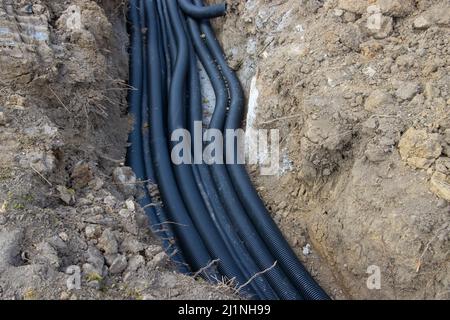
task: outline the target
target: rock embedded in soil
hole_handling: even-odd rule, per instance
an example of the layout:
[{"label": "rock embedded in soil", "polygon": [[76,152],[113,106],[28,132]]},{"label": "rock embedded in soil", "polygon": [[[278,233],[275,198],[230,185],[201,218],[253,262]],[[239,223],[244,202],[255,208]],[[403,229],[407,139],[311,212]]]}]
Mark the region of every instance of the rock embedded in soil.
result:
[{"label": "rock embedded in soil", "polygon": [[98,247],[103,250],[106,255],[116,254],[118,251],[118,243],[115,234],[110,230],[112,229],[106,229],[102,234],[98,241]]},{"label": "rock embedded in soil", "polygon": [[139,255],[135,255],[130,258],[128,263],[127,272],[134,272],[138,270],[140,268],[145,265],[145,259],[143,256]]},{"label": "rock embedded in soil", "polygon": [[408,82],[400,85],[396,92],[396,95],[399,99],[404,100],[410,100],[414,98],[420,91],[420,86],[418,83],[412,82]]},{"label": "rock embedded in soil", "polygon": [[386,90],[380,89],[375,89],[369,96],[366,100],[365,104],[365,108],[367,111],[374,112],[381,110],[394,104],[394,100],[391,94],[389,94]]},{"label": "rock embedded in soil", "polygon": [[365,0],[339,0],[338,4],[338,8],[341,9],[348,11],[353,13],[362,14],[366,13],[368,5],[367,1]]},{"label": "rock embedded in soil", "polygon": [[93,178],[93,174],[89,164],[84,162],[85,161],[79,161],[74,167],[72,171],[71,177],[73,181],[73,184],[74,188],[79,189],[86,187]]},{"label": "rock embedded in soil", "polygon": [[380,23],[379,27],[373,28],[369,28],[368,31],[370,35],[374,38],[379,40],[384,39],[390,36],[392,33],[394,29],[394,21],[392,17],[386,16],[381,16],[380,19]]},{"label": "rock embedded in soil", "polygon": [[446,201],[450,201],[450,176],[440,172],[435,172],[432,177],[430,181],[431,187],[431,191],[437,195],[438,196],[446,200]]},{"label": "rock embedded in soil", "polygon": [[382,13],[393,17],[402,17],[406,16],[410,14],[414,11],[415,7],[415,5],[414,0],[378,0],[377,4],[380,8]]},{"label": "rock embedded in soil", "polygon": [[104,258],[100,251],[96,248],[92,246],[88,248],[87,255],[87,262],[91,264],[99,275],[101,275],[103,270],[104,264],[105,263]]},{"label": "rock embedded in soil", "polygon": [[145,249],[145,245],[137,240],[137,239],[132,238],[128,238],[124,240],[120,246],[120,251],[123,253],[130,253],[135,254],[140,252],[144,250]]},{"label": "rock embedded in soil", "polygon": [[134,196],[137,190],[137,184],[136,186],[137,181],[136,177],[132,169],[128,167],[119,167],[114,170],[113,174],[113,178],[116,184],[117,182],[119,189],[121,189],[123,193],[129,196]]},{"label": "rock embedded in soil", "polygon": [[128,264],[127,258],[123,255],[118,255],[112,263],[109,269],[109,272],[112,274],[117,274],[121,273],[127,268]]}]

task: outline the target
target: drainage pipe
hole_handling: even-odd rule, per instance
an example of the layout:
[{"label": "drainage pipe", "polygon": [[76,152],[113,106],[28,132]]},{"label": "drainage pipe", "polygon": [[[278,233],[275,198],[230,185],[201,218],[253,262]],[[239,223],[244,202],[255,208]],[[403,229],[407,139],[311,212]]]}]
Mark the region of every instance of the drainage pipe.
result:
[{"label": "drainage pipe", "polygon": [[[271,217],[264,204],[254,188],[244,166],[237,164],[232,164],[227,166],[228,171],[230,175],[235,189],[249,217],[269,248],[291,280],[294,285],[299,289],[306,299],[330,299],[324,291],[315,281],[301,263]],[[230,129],[234,130],[241,127],[244,109],[244,97],[241,85],[237,77],[226,61],[224,53],[214,34],[211,25],[206,21],[201,21],[201,29],[205,36],[205,40],[215,59],[221,70],[223,75],[229,86],[231,102],[230,107],[225,126],[225,130]],[[196,5],[200,6],[204,2],[201,0],[194,0]]]},{"label": "drainage pipe", "polygon": [[213,5],[200,7],[193,4],[188,0],[178,0],[178,5],[187,16],[197,19],[209,19],[224,16],[227,11],[227,6],[226,2],[220,3],[222,4],[217,4]]}]

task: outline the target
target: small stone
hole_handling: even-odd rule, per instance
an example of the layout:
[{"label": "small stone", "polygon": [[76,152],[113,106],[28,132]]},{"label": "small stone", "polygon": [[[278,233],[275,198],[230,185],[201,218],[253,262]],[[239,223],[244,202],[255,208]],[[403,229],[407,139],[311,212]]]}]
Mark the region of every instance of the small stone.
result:
[{"label": "small stone", "polygon": [[105,197],[103,201],[103,203],[107,206],[112,209],[116,207],[117,203],[117,199],[113,196],[112,195]]},{"label": "small stone", "polygon": [[91,168],[88,163],[83,162],[85,161],[79,161],[74,167],[72,171],[71,177],[73,182],[73,185],[75,189],[80,189],[86,187],[93,178],[93,173]]},{"label": "small stone", "polygon": [[444,133],[444,141],[448,144],[450,144],[450,129],[446,129]]},{"label": "small stone", "polygon": [[307,256],[311,254],[311,245],[309,244],[305,244],[307,245],[303,247],[302,251],[303,255]]},{"label": "small stone", "polygon": [[368,111],[374,112],[385,107],[386,107],[390,106],[394,104],[394,100],[392,96],[386,91],[381,89],[375,89],[369,96],[366,100],[365,105],[365,109]]},{"label": "small stone", "polygon": [[367,9],[367,1],[365,0],[339,0],[338,4],[338,8],[350,12],[359,14],[363,14],[366,13]]},{"label": "small stone", "polygon": [[128,217],[132,216],[132,211],[131,211],[128,209],[120,209],[118,214],[122,217],[125,218],[130,218]]},{"label": "small stone", "polygon": [[380,24],[375,28],[371,27],[369,30],[369,34],[373,36],[376,39],[384,39],[390,36],[392,33],[394,29],[394,21],[392,17],[385,16],[381,16],[380,19]]},{"label": "small stone", "polygon": [[67,242],[69,240],[69,236],[66,234],[68,233],[62,232],[59,234],[59,236],[61,239],[62,240],[65,242]]},{"label": "small stone", "polygon": [[426,16],[422,15],[420,16],[414,20],[413,27],[416,29],[423,30],[427,29],[431,26],[431,22]]},{"label": "small stone", "polygon": [[399,146],[400,154],[403,160],[413,167],[423,169],[428,169],[442,153],[442,148],[438,134],[429,134],[425,129],[418,130],[411,128],[405,132],[400,141]]},{"label": "small stone", "polygon": [[123,193],[128,196],[133,196],[136,194],[137,190],[136,184],[137,180],[135,175],[133,171],[130,167],[119,167],[114,170],[113,175],[113,179]]},{"label": "small stone", "polygon": [[403,17],[408,15],[414,11],[415,7],[415,5],[414,0],[378,0],[378,5],[380,8],[382,13],[389,16],[398,17]]},{"label": "small stone", "polygon": [[99,237],[101,234],[101,229],[99,226],[93,225],[88,225],[85,229],[85,234],[88,239],[91,239]]},{"label": "small stone", "polygon": [[151,259],[159,253],[163,251],[163,250],[160,246],[150,245],[145,250],[145,257],[146,255],[147,259]]},{"label": "small stone", "polygon": [[92,265],[95,270],[95,272],[101,275],[103,270],[104,262],[105,262],[103,256],[100,251],[96,248],[92,246],[88,248],[87,255],[87,262],[91,265]]},{"label": "small stone", "polygon": [[96,191],[100,190],[104,185],[105,182],[100,178],[99,177],[95,177],[94,179],[89,182],[89,187]]},{"label": "small stone", "polygon": [[442,209],[447,207],[448,206],[448,202],[444,199],[439,199],[437,205],[437,207]]},{"label": "small stone", "polygon": [[65,292],[62,292],[60,296],[60,300],[69,300],[70,296],[70,294],[64,291]]},{"label": "small stone", "polygon": [[410,100],[412,99],[420,92],[420,88],[419,84],[412,82],[408,82],[399,86],[399,87],[396,92],[396,96],[400,99],[403,100]]},{"label": "small stone", "polygon": [[17,94],[12,94],[14,95],[9,96],[7,101],[6,102],[6,106],[12,109],[20,110],[24,110],[26,103],[26,101],[24,97]]},{"label": "small stone", "polygon": [[336,8],[334,11],[334,15],[338,17],[341,17],[344,13],[345,11],[339,8]]},{"label": "small stone", "polygon": [[161,253],[156,254],[153,258],[148,264],[149,267],[152,268],[157,268],[163,265],[164,265],[167,260],[167,255],[163,252],[159,252]]},{"label": "small stone", "polygon": [[92,265],[88,263],[84,263],[86,264],[83,264],[82,269],[83,275],[84,275],[89,278],[96,277],[101,277],[102,273],[102,271],[98,272],[100,271],[95,267]]},{"label": "small stone", "polygon": [[431,179],[430,184],[431,182],[431,191],[441,198],[447,201],[450,201],[450,176],[444,174],[440,172],[436,172]]},{"label": "small stone", "polygon": [[114,260],[109,269],[110,273],[113,274],[118,274],[123,272],[127,267],[128,263],[126,257],[123,255],[118,255],[116,259]]},{"label": "small stone", "polygon": [[47,264],[57,268],[59,268],[61,264],[61,259],[59,258],[58,251],[48,242],[42,242],[36,245],[36,250],[38,254],[36,258],[38,262]]},{"label": "small stone", "polygon": [[363,73],[367,76],[371,78],[372,78],[376,75],[377,71],[370,66],[365,69],[364,69]]},{"label": "small stone", "polygon": [[101,288],[101,284],[99,280],[92,280],[87,283],[88,287],[92,288],[96,290],[100,290]]},{"label": "small stone", "polygon": [[345,12],[343,16],[344,21],[348,23],[353,22],[357,20],[357,17],[355,13],[351,12]]},{"label": "small stone", "polygon": [[142,251],[144,251],[145,245],[140,242],[137,240],[133,238],[126,238],[122,243],[120,247],[120,251],[123,253],[131,253],[136,254]]},{"label": "small stone", "polygon": [[369,143],[366,150],[364,154],[370,162],[376,163],[384,161],[386,158],[386,152],[379,146],[373,143]]},{"label": "small stone", "polygon": [[109,254],[108,256],[108,254],[104,256],[105,260],[107,266],[111,266],[114,261],[118,256],[118,254]]},{"label": "small stone", "polygon": [[63,186],[57,186],[57,191],[58,189],[60,199],[67,205],[71,205],[75,203],[75,193],[74,191]]},{"label": "small stone", "polygon": [[143,256],[139,255],[135,255],[130,258],[128,265],[127,272],[134,272],[138,270],[140,268],[145,265],[145,259]]},{"label": "small stone", "polygon": [[106,229],[102,234],[102,235],[99,239],[98,247],[103,250],[106,254],[116,254],[118,251],[118,245],[117,240],[114,234],[110,229]]},{"label": "small stone", "polygon": [[132,199],[128,199],[125,204],[126,204],[127,209],[131,211],[132,212],[134,212],[136,210],[136,206],[134,201]]},{"label": "small stone", "polygon": [[7,120],[6,116],[4,112],[0,111],[0,126],[4,126],[7,122]]}]

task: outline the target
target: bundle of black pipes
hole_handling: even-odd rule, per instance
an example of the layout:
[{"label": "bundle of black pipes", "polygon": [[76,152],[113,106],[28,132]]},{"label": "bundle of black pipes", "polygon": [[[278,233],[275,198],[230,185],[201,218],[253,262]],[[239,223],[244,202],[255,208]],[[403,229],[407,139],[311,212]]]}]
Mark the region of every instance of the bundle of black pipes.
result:
[{"label": "bundle of black pipes", "polygon": [[[140,200],[150,218],[153,232],[161,237],[166,251],[182,272],[201,275],[211,281],[231,281],[245,297],[256,299],[330,299],[312,278],[296,256],[278,228],[252,185],[244,166],[236,164],[172,164],[170,153],[175,143],[170,141],[171,133],[178,129],[186,129],[193,134],[195,129],[194,122],[203,120],[202,99],[198,63],[202,64],[207,73],[216,97],[216,106],[208,128],[221,130],[236,129],[241,126],[244,110],[244,96],[240,83],[232,69],[228,66],[222,49],[214,34],[208,19],[224,15],[227,8],[225,4],[205,6],[202,0],[130,0],[129,15],[131,43],[130,50],[130,85],[134,88],[129,95],[130,113],[133,117],[134,126],[129,138],[128,162],[140,180],[147,184],[146,195]],[[152,198],[153,193],[148,190],[158,186],[161,203]]]}]

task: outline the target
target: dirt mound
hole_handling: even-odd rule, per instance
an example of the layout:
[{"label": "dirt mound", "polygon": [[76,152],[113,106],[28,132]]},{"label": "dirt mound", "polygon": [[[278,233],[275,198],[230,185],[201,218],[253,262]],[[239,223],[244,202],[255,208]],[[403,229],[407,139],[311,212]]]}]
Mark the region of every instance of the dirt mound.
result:
[{"label": "dirt mound", "polygon": [[125,19],[125,1],[99,1],[79,0],[67,2],[53,1],[22,1],[0,0],[0,272],[0,299],[225,299],[233,296],[226,286],[214,287],[176,273],[158,242],[149,232],[147,219],[142,209],[135,203],[140,187],[128,169],[123,167],[130,124],[127,116],[128,40]]}]

